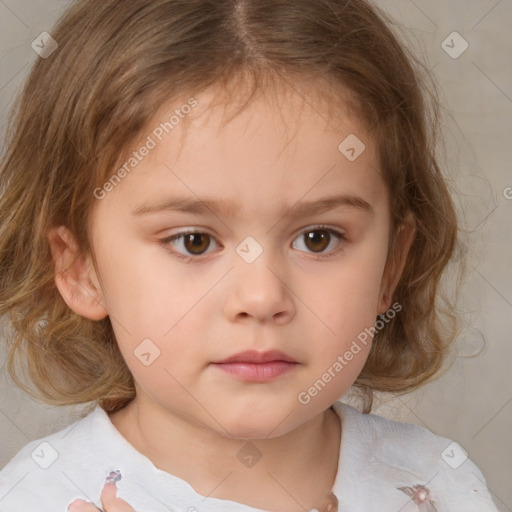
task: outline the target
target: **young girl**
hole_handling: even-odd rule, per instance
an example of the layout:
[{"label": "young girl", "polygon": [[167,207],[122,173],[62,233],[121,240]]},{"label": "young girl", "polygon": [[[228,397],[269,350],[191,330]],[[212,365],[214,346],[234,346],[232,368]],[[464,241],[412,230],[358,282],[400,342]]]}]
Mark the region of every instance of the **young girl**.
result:
[{"label": "young girl", "polygon": [[[435,158],[436,104],[429,105],[415,60],[399,45],[383,13],[363,0],[77,0],[67,11],[54,30],[35,44],[40,53],[17,106],[1,167],[0,312],[8,322],[8,365],[13,378],[30,393],[53,405],[90,404],[86,417],[66,429],[26,445],[0,473],[1,512],[128,512],[205,511],[496,512],[483,475],[458,444],[415,425],[391,421],[371,414],[373,391],[409,392],[438,375],[455,335],[436,297],[440,278],[455,249],[457,225],[454,209]],[[361,392],[362,412],[338,399],[351,389]]]}]

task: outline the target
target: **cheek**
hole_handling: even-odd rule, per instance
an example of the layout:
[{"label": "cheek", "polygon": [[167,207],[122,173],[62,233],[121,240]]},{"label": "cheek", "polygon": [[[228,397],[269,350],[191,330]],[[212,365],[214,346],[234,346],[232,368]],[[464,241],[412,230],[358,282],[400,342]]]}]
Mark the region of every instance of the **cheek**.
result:
[{"label": "cheek", "polygon": [[[371,250],[355,251],[349,255],[339,264],[332,265],[330,272],[315,284],[323,283],[323,286],[312,286],[308,291],[309,300],[315,305],[315,311],[327,328],[322,328],[322,341],[315,353],[315,365],[320,379],[328,371],[337,375],[332,380],[333,384],[330,388],[334,397],[338,391],[345,392],[345,388],[355,380],[366,362],[371,347],[373,330],[377,317],[379,293],[385,263],[386,247],[374,246]],[[342,360],[337,359],[341,356]]]},{"label": "cheek", "polygon": [[166,333],[199,302],[209,287],[213,286],[215,276],[206,277],[199,272],[192,273],[185,270],[185,266],[180,264],[170,264],[170,257],[164,249],[155,244],[134,243],[130,245],[121,241],[98,256],[98,263],[102,271],[102,280],[106,306],[116,322],[128,332],[140,337],[162,337]]},{"label": "cheek", "polygon": [[355,253],[338,265],[332,265],[331,270],[324,277],[322,287],[318,286],[318,282],[308,290],[308,296],[312,298],[312,303],[320,305],[327,324],[336,335],[344,337],[357,335],[361,330],[374,324],[377,316],[379,294],[385,263],[385,257],[374,257],[368,256],[372,252],[364,254]]},{"label": "cheek", "polygon": [[171,378],[166,369],[179,377],[197,368],[184,368],[183,361],[197,361],[198,368],[203,362],[207,342],[197,332],[207,332],[208,313],[213,306],[208,293],[219,279],[218,272],[184,270],[186,266],[178,264],[170,265],[164,250],[157,247],[132,247],[127,251],[120,245],[111,252],[103,254],[102,268],[107,276],[104,283],[107,307],[111,316],[115,336],[122,354],[134,377],[142,382],[153,382],[156,386],[162,380],[168,384]]},{"label": "cheek", "polygon": [[[191,334],[189,326],[184,321],[179,323],[174,327],[165,325],[163,330],[153,325],[151,329],[154,334],[141,334],[149,331],[141,327],[128,335],[124,329],[114,325],[114,331],[119,348],[124,359],[137,384],[148,394],[160,400],[168,401],[168,405],[174,402],[190,401],[190,396],[187,390],[192,388],[209,361],[205,355],[207,351],[198,341],[198,337]],[[165,330],[164,336],[155,335]]]}]

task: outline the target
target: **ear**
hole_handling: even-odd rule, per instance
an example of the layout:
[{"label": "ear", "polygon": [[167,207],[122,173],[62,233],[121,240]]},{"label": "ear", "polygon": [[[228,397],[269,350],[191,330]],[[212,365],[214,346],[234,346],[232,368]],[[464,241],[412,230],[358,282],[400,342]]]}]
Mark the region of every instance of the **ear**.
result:
[{"label": "ear", "polygon": [[94,320],[100,320],[108,316],[108,312],[104,305],[104,299],[95,270],[90,257],[78,256],[78,246],[71,232],[64,225],[50,230],[47,235],[50,245],[52,256],[55,266],[55,283],[61,295],[66,303],[73,311],[82,316]]},{"label": "ear", "polygon": [[390,308],[393,294],[399,281],[406,263],[407,257],[414,238],[416,227],[416,221],[411,211],[408,211],[404,220],[398,227],[395,237],[394,249],[388,258],[384,271],[379,294],[378,309],[377,314],[383,314]]}]

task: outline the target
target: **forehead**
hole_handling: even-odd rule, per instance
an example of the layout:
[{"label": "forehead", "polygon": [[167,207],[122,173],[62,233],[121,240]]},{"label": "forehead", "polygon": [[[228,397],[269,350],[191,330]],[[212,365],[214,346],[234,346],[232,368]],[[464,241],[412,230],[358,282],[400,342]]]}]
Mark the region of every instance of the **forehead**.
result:
[{"label": "forehead", "polygon": [[307,88],[275,87],[253,95],[248,102],[246,96],[229,98],[229,91],[213,87],[192,97],[182,96],[165,104],[141,133],[140,140],[129,149],[136,152],[150,141],[152,147],[108,197],[112,204],[121,198],[134,209],[177,195],[191,199],[209,198],[229,202],[232,210],[244,204],[254,213],[261,207],[279,203],[293,204],[300,199],[314,199],[315,195],[339,193],[354,194],[364,191],[368,203],[383,193],[376,145],[356,111],[351,97],[340,90],[333,103],[333,94],[316,94]]},{"label": "forehead", "polygon": [[[182,142],[190,126],[196,137],[206,123],[221,130],[236,122],[236,132],[241,125],[246,125],[252,120],[257,121],[265,117],[265,122],[281,122],[290,138],[304,124],[311,125],[312,118],[317,118],[315,124],[317,128],[322,124],[331,129],[338,129],[341,135],[344,131],[351,130],[362,134],[367,130],[360,115],[363,111],[359,97],[348,89],[325,78],[318,79],[291,75],[287,76],[270,73],[256,78],[244,76],[217,83],[199,92],[176,95],[163,103],[161,107],[140,131],[138,139],[125,148],[119,162],[124,161],[131,151],[143,144],[148,134],[154,135],[160,145],[162,135],[166,144],[177,146]],[[197,107],[190,109],[188,105],[192,100],[197,102]],[[173,137],[167,137],[170,127]],[[154,154],[162,152],[152,152],[149,156],[148,161]]]}]

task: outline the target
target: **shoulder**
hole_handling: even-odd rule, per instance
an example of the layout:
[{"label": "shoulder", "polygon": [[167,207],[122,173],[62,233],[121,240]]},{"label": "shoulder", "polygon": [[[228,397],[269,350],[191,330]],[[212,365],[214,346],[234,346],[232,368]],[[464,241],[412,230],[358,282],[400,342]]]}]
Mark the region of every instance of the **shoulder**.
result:
[{"label": "shoulder", "polygon": [[89,461],[93,468],[95,455],[90,438],[96,435],[101,428],[104,412],[97,407],[93,412],[64,429],[48,436],[30,442],[22,448],[0,472],[0,511],[5,512],[23,512],[29,510],[38,510],[38,512],[55,512],[57,505],[66,504],[65,511],[68,504],[75,499],[83,496],[81,491],[73,481],[77,465]]},{"label": "shoulder", "polygon": [[342,447],[346,461],[364,461],[360,469],[368,479],[379,480],[407,495],[412,496],[415,489],[426,486],[438,496],[438,501],[446,505],[438,510],[486,512],[493,512],[497,511],[489,492],[484,476],[480,470],[470,459],[466,450],[459,444],[451,439],[436,435],[428,429],[417,425],[392,420],[373,414],[363,414],[353,407],[337,401],[334,407],[342,422]]}]

